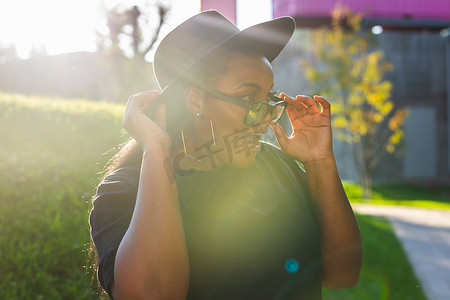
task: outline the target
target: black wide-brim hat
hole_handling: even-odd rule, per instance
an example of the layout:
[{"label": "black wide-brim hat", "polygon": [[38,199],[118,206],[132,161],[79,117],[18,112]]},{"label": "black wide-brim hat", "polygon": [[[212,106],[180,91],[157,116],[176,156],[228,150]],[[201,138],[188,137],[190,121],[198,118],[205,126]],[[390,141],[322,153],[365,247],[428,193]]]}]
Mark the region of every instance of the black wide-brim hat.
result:
[{"label": "black wide-brim hat", "polygon": [[237,50],[262,54],[271,62],[277,57],[290,39],[295,29],[294,19],[290,17],[281,17],[249,27],[241,31],[223,15],[214,10],[209,10],[200,13],[190,18],[175,28],[162,40],[155,53],[153,65],[155,76],[159,86],[163,93],[181,78],[197,63],[207,55],[212,54],[217,49],[230,46]]}]

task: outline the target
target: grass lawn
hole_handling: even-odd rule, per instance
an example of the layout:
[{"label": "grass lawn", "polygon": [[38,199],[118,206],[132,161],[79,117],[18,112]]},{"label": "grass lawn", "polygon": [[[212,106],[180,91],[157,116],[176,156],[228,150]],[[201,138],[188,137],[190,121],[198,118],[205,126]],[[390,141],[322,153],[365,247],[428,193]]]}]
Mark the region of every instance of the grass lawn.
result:
[{"label": "grass lawn", "polygon": [[382,184],[374,186],[373,191],[373,199],[369,200],[365,200],[361,198],[362,190],[360,186],[350,182],[344,182],[344,187],[349,198],[352,203],[360,203],[386,205],[397,205],[410,206],[434,209],[445,209],[450,210],[450,185],[429,185],[407,184]]},{"label": "grass lawn", "polygon": [[99,172],[110,155],[107,151],[122,141],[121,120],[124,106],[80,100],[71,100],[6,94],[0,93],[0,252],[0,299],[98,299],[89,278],[85,273],[87,256],[86,250],[89,242],[89,227],[87,221],[91,195],[100,176]]},{"label": "grass lawn", "polygon": [[378,299],[407,300],[405,299],[418,300],[427,300],[414,274],[400,243],[397,239],[390,225],[387,221],[367,216],[357,215],[361,231],[364,251],[362,271],[360,277],[360,281],[355,287],[341,290],[323,289],[323,299],[326,300],[355,300]]},{"label": "grass lawn", "polygon": [[[357,215],[362,235],[364,252],[363,265],[359,283],[353,288],[339,290],[323,289],[325,299],[415,299],[426,299],[418,281],[414,274],[412,269],[400,243],[397,239],[388,221],[378,218],[362,215]],[[450,209],[450,186],[440,185],[386,184],[373,186],[373,199],[365,200],[361,198],[362,190],[360,186],[350,182],[344,182],[345,189],[349,198],[352,203],[361,203],[385,205],[398,205],[437,209]]]}]

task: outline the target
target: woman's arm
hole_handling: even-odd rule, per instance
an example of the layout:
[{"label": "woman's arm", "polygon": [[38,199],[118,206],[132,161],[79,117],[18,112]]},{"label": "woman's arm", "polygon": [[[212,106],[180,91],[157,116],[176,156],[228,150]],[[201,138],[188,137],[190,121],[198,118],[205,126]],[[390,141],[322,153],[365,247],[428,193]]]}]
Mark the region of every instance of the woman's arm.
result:
[{"label": "woman's arm", "polygon": [[127,130],[139,143],[143,149],[143,158],[136,204],[130,225],[121,242],[116,255],[114,270],[114,282],[110,288],[114,299],[185,299],[187,294],[189,282],[189,264],[183,226],[178,199],[176,184],[173,178],[172,169],[167,165],[170,155],[170,140],[164,130],[165,116],[163,108],[156,114],[154,123],[143,113],[158,94],[154,92],[139,93],[131,97],[127,105],[124,121],[124,126]]},{"label": "woman's arm", "polygon": [[329,288],[342,288],[354,286],[358,281],[362,260],[362,249],[361,238],[357,222],[342,185],[339,177],[332,149],[332,142],[330,105],[324,98],[316,96],[313,98],[322,106],[322,112],[311,98],[304,96],[298,96],[294,99],[283,94],[279,95],[288,102],[287,111],[294,133],[288,138],[280,125],[273,126],[278,141],[282,150],[287,154],[303,163],[305,167],[308,181],[308,186],[318,214],[321,237],[321,242],[323,265],[322,285]]},{"label": "woman's arm", "polygon": [[320,160],[307,163],[305,165],[309,189],[317,209],[321,234],[321,242],[323,269],[322,278],[322,285],[328,288],[344,288],[353,286],[357,284],[362,261],[362,251],[361,238],[357,222],[344,190],[342,186],[334,158]]}]

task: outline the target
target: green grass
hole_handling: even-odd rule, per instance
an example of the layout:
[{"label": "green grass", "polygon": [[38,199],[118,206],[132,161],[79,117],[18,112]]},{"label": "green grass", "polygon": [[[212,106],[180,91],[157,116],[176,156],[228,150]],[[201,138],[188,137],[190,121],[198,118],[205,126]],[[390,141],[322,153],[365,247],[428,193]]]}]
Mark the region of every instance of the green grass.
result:
[{"label": "green grass", "polygon": [[349,198],[352,203],[362,203],[382,205],[397,205],[418,207],[434,209],[450,209],[450,185],[434,185],[412,184],[383,184],[375,185],[373,189],[373,199],[369,200],[365,200],[361,198],[362,190],[360,186],[350,182],[344,182],[344,187]]},{"label": "green grass", "polygon": [[355,287],[346,289],[339,290],[323,289],[325,300],[363,300],[370,299],[377,300],[381,299],[404,300],[426,300],[419,283],[414,274],[406,256],[390,225],[387,221],[366,216],[359,215],[357,216],[361,231],[363,243],[363,264],[359,282]]},{"label": "green grass", "polygon": [[[121,124],[124,106],[75,100],[53,99],[0,93],[0,252],[2,256],[0,263],[0,299],[100,299],[85,269],[89,239],[89,230],[87,221],[91,197],[103,166],[113,153],[108,151],[118,144],[125,141]],[[324,289],[324,299],[424,299],[405,256],[388,223],[384,221],[364,216],[358,216],[364,243],[364,262],[360,283],[354,288],[335,291]],[[421,201],[442,205],[449,204],[444,199],[448,190],[411,189],[400,186],[376,187],[374,201],[412,201],[417,204]],[[359,187],[349,184],[345,185],[351,199],[356,199]]]},{"label": "green grass", "polygon": [[102,155],[122,141],[121,121],[124,106],[78,100],[70,100],[20,96],[0,93],[0,230],[0,252],[2,256],[0,263],[0,299],[94,299],[98,298],[85,271],[87,256],[86,250],[89,242],[89,229],[87,221],[91,196],[100,177],[98,173],[111,155]]}]

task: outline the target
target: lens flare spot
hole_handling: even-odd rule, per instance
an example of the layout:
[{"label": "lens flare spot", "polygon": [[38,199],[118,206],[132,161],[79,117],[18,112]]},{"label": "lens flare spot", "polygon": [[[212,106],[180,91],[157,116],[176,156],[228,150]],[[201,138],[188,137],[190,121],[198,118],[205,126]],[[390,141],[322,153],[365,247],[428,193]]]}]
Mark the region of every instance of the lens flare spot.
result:
[{"label": "lens flare spot", "polygon": [[297,260],[293,259],[288,259],[285,263],[285,268],[287,272],[292,274],[297,272],[299,268],[299,264]]}]

